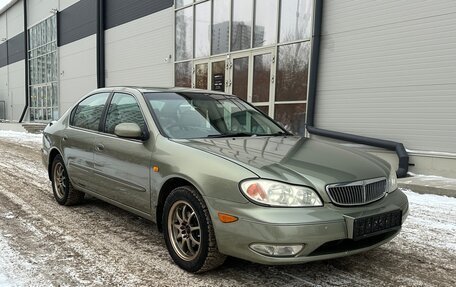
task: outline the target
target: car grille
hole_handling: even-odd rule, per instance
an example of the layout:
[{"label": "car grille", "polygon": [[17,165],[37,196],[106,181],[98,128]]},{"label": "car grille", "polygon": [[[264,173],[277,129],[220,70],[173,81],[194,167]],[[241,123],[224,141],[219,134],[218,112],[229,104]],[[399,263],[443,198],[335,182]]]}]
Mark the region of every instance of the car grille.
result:
[{"label": "car grille", "polygon": [[386,178],[377,178],[373,179],[346,183],[332,184],[327,186],[326,189],[331,201],[337,205],[341,205],[348,206],[368,204],[369,203],[378,200],[384,196],[386,192]]}]

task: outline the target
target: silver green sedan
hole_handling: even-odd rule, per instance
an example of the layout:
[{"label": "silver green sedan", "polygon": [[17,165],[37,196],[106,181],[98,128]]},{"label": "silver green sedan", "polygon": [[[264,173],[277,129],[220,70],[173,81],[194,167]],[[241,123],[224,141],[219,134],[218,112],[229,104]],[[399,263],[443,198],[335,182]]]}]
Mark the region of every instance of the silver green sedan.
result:
[{"label": "silver green sedan", "polygon": [[86,193],[155,222],[163,234],[168,251],[177,265],[190,272],[203,272],[221,265],[228,255],[263,264],[294,264],[346,256],[371,249],[387,242],[397,235],[408,213],[408,201],[404,193],[397,189],[395,172],[386,161],[360,151],[294,135],[248,103],[232,95],[199,90],[118,87],[99,89],[85,96],[57,121],[49,124],[44,131],[42,155],[44,165],[48,171],[56,201],[63,206],[81,203]]}]

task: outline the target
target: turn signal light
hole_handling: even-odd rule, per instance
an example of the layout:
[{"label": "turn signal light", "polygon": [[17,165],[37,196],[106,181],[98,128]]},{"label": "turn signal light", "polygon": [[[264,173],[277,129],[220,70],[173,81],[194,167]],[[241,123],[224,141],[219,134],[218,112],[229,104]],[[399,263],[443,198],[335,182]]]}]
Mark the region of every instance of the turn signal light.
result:
[{"label": "turn signal light", "polygon": [[222,213],[218,213],[218,216],[221,222],[226,223],[230,223],[235,222],[239,219],[236,217],[228,214]]}]

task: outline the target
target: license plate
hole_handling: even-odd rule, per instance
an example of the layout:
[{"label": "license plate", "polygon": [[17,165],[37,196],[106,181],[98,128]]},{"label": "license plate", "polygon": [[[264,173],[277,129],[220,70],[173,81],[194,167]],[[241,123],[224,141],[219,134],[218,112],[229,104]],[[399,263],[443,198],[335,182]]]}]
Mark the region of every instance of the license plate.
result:
[{"label": "license plate", "polygon": [[353,229],[353,239],[358,240],[367,237],[379,234],[393,230],[397,229],[401,226],[402,220],[402,210],[395,210],[390,212],[368,216],[370,217],[357,218],[354,220]]}]

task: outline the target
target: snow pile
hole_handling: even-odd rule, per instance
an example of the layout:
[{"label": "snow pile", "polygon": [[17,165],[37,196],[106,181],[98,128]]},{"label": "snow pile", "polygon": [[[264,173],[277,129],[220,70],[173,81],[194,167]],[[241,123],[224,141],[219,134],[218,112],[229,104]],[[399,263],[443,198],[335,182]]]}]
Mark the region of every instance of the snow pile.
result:
[{"label": "snow pile", "polygon": [[34,146],[38,146],[42,144],[42,134],[34,134],[22,132],[10,131],[4,130],[0,130],[0,139],[5,140],[11,142],[17,143],[21,145]]},{"label": "snow pile", "polygon": [[412,178],[411,177],[408,181],[406,177],[403,181],[407,183],[411,182],[411,179],[417,179],[423,182],[439,182],[443,184],[456,184],[456,178],[450,178],[434,175],[428,175],[416,174],[409,172],[408,171],[408,176],[409,174]]},{"label": "snow pile", "polygon": [[428,245],[441,250],[445,250],[451,253],[456,253],[456,198],[429,194],[422,194],[416,193],[410,190],[403,190],[409,199],[410,209],[410,213],[408,218],[405,223],[405,227],[400,236],[416,245]]}]

